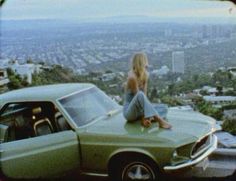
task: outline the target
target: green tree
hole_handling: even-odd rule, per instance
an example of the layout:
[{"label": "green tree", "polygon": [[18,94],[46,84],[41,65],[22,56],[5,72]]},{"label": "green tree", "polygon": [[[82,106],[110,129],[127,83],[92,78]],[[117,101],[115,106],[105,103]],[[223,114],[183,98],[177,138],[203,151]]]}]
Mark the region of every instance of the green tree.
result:
[{"label": "green tree", "polygon": [[207,102],[201,98],[197,98],[199,99],[196,101],[195,101],[197,108],[199,111],[200,112],[206,115],[213,117],[218,120],[221,120],[223,116],[223,112],[222,109],[214,107],[211,103]]},{"label": "green tree", "polygon": [[18,89],[20,88],[29,86],[28,82],[27,81],[27,77],[22,78],[20,75],[15,73],[12,69],[8,68],[7,71],[8,76],[9,80],[8,87],[9,90]]},{"label": "green tree", "polygon": [[29,57],[26,62],[28,64],[33,64],[34,63],[32,59]]},{"label": "green tree", "polygon": [[157,91],[158,90],[154,87],[151,91],[150,99],[153,100],[157,98],[158,96]]},{"label": "green tree", "polygon": [[105,73],[113,73],[112,70],[106,70]]},{"label": "green tree", "polygon": [[217,83],[216,85],[217,93],[218,97],[219,96],[223,95],[223,86],[221,84]]},{"label": "green tree", "polygon": [[222,128],[223,130],[228,132],[234,135],[236,135],[236,118],[234,117],[230,117],[229,119],[229,117],[225,119],[222,125]]},{"label": "green tree", "polygon": [[21,80],[22,82],[21,78],[20,80],[18,76],[9,76],[10,83],[9,81],[8,86],[8,87],[10,90],[17,89],[21,88],[22,87]]}]

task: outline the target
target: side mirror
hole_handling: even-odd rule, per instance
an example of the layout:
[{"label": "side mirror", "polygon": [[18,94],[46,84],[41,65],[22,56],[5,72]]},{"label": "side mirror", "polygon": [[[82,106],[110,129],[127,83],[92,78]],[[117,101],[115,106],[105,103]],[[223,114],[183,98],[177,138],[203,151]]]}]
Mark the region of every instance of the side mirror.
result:
[{"label": "side mirror", "polygon": [[8,135],[8,126],[0,124],[0,143],[2,143],[6,141],[7,141]]}]

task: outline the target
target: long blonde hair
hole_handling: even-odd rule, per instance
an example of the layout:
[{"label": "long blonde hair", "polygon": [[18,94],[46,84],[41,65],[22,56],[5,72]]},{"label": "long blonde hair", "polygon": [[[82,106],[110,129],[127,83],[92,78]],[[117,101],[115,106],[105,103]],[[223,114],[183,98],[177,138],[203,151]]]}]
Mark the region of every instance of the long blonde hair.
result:
[{"label": "long blonde hair", "polygon": [[147,83],[148,78],[148,74],[146,70],[146,66],[148,65],[148,59],[146,55],[147,54],[140,52],[142,53],[138,53],[134,54],[133,59],[132,57],[132,61],[131,70],[130,71],[134,73],[136,75],[139,87],[145,85],[143,84]]}]

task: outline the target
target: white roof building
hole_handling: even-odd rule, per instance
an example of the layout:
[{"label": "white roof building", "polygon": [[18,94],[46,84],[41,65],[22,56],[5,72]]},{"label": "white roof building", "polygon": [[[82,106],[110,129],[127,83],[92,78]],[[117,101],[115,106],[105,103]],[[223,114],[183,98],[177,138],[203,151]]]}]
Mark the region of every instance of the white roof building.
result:
[{"label": "white roof building", "polygon": [[0,87],[4,86],[9,83],[8,74],[7,76],[7,71],[5,69],[1,69],[0,67]]},{"label": "white roof building", "polygon": [[35,73],[39,73],[41,70],[42,65],[36,64],[19,64],[16,60],[13,64],[9,65],[9,69],[10,68],[15,72],[21,76],[24,77],[26,76],[27,80],[27,82],[31,84],[32,82],[32,74]]},{"label": "white roof building", "polygon": [[5,59],[0,59],[0,70],[1,68],[4,69],[8,67],[8,62],[11,60]]},{"label": "white roof building", "polygon": [[236,101],[236,96],[203,96],[203,99],[208,102],[210,102],[214,104],[220,104],[227,103],[231,103],[235,101]]},{"label": "white roof building", "polygon": [[103,74],[101,77],[101,80],[104,81],[108,81],[112,80],[116,77],[116,73],[105,73],[107,74]]},{"label": "white roof building", "polygon": [[[200,94],[200,90],[201,92],[202,90],[207,92],[208,96],[209,95],[215,96],[218,92],[217,88],[215,87],[208,86],[204,86],[200,89],[196,89],[192,91],[195,93]],[[228,88],[224,87],[223,86],[222,92],[224,93],[228,91],[232,91],[235,90],[231,87],[226,87]]]},{"label": "white roof building", "polygon": [[165,64],[164,67],[163,65],[160,69],[156,69],[151,72],[151,74],[157,75],[158,76],[162,76],[168,74],[170,70]]},{"label": "white roof building", "polygon": [[227,69],[235,78],[236,76],[236,67],[228,67]]},{"label": "white roof building", "polygon": [[187,105],[185,106],[179,106],[171,107],[168,109],[175,110],[188,111],[193,111],[193,108],[191,106]]},{"label": "white roof building", "polygon": [[203,85],[202,90],[207,91],[208,94],[215,95],[219,92],[218,91],[216,87],[204,86]]}]

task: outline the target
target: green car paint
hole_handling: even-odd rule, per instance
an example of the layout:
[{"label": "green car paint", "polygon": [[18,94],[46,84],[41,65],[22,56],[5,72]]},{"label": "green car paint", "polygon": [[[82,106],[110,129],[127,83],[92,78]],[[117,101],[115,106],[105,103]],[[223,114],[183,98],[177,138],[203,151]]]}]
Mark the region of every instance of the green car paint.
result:
[{"label": "green car paint", "polygon": [[[160,129],[155,123],[149,128],[142,127],[138,121],[134,123],[127,123],[122,113],[122,107],[110,114],[104,115],[83,126],[78,126],[65,109],[60,102],[62,98],[82,92],[94,87],[94,84],[59,84],[57,85],[52,85],[27,88],[13,91],[0,95],[0,107],[3,111],[6,105],[13,103],[36,102],[49,102],[53,103],[66,119],[72,130],[64,131],[58,131],[52,134],[46,135],[8,142],[2,142],[0,145],[0,162],[1,172],[6,176],[12,178],[44,178],[61,175],[71,170],[76,169],[80,172],[102,174],[107,174],[111,160],[116,156],[128,153],[137,153],[141,156],[144,155],[156,162],[160,169],[164,171],[164,166],[173,166],[192,161],[191,154],[193,146],[201,139],[214,131],[215,120],[196,112],[190,112],[169,110],[167,117],[168,120],[173,127],[171,130]],[[174,158],[173,153],[178,150],[178,155]],[[0,114],[0,124],[4,125]]]},{"label": "green car paint", "polygon": [[[211,132],[214,121],[213,119],[202,115],[198,113],[190,113],[175,111],[169,111],[167,118],[173,126],[172,130],[159,129],[157,125],[153,124],[151,128],[143,128],[139,122],[133,123],[127,123],[121,112],[120,112],[113,116],[108,118],[96,121],[92,124],[81,129],[77,129],[77,132],[80,138],[81,152],[83,159],[83,167],[89,170],[97,170],[106,171],[110,158],[117,153],[131,151],[144,154],[156,161],[160,167],[171,163],[172,155],[176,148],[184,146],[188,148],[182,155],[190,156],[191,146],[200,138]],[[180,120],[179,120],[181,113],[185,116]],[[192,120],[187,120],[187,117],[192,116]],[[183,157],[184,161],[186,161],[186,157]],[[182,124],[178,124],[181,120]],[[91,164],[92,161],[95,164]]]},{"label": "green car paint", "polygon": [[33,138],[16,141],[5,143],[1,145],[1,149],[5,151],[1,153],[1,168],[3,173],[7,176],[13,178],[43,178],[53,176],[70,170],[75,168],[79,168],[80,159],[79,155],[77,135],[71,131],[62,132]]}]

